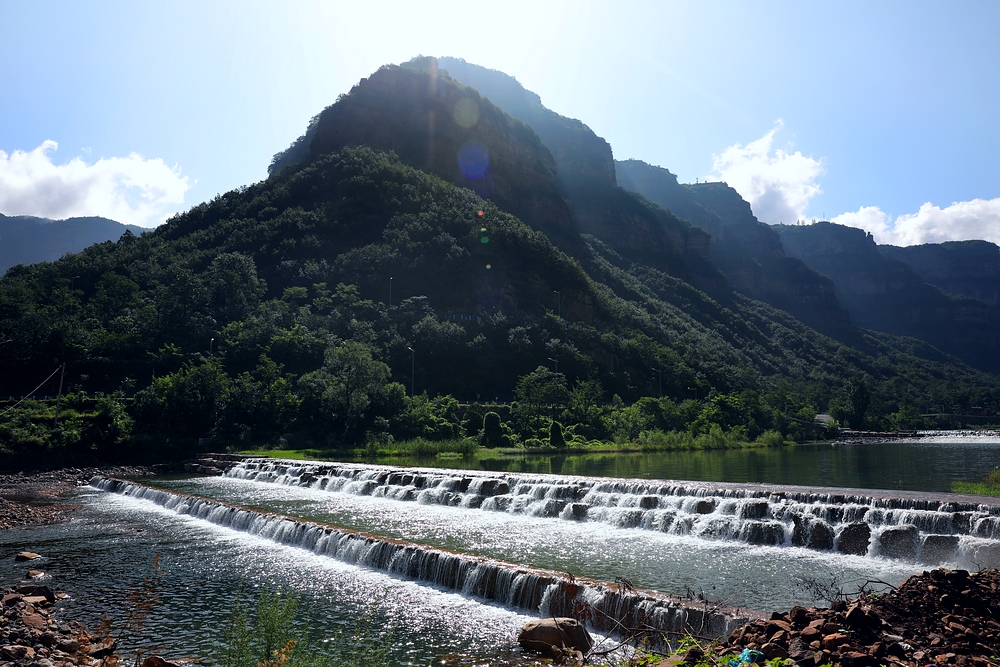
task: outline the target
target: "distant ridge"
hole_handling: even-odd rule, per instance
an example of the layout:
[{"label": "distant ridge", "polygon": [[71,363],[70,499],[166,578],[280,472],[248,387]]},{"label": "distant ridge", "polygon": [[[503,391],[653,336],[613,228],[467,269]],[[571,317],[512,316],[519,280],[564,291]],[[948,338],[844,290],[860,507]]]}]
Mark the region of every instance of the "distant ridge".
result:
[{"label": "distant ridge", "polygon": [[79,217],[60,220],[29,216],[6,216],[0,213],[0,276],[13,266],[56,260],[68,253],[79,252],[91,245],[108,241],[116,241],[126,232],[139,235],[148,230],[142,227],[124,224],[102,217]]}]

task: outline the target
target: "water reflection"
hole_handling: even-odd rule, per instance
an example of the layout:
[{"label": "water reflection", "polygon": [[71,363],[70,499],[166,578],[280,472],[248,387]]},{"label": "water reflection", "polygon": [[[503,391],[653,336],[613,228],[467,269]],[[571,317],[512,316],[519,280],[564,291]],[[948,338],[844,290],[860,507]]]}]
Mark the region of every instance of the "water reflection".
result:
[{"label": "water reflection", "polygon": [[507,456],[481,459],[380,459],[377,463],[449,468],[476,468],[498,472],[507,472],[726,482],[750,482],[831,487],[949,492],[953,481],[977,481],[1000,465],[1000,439],[965,438],[956,435],[952,441],[880,443],[857,445],[800,445],[782,448],[638,453],[610,453]]}]

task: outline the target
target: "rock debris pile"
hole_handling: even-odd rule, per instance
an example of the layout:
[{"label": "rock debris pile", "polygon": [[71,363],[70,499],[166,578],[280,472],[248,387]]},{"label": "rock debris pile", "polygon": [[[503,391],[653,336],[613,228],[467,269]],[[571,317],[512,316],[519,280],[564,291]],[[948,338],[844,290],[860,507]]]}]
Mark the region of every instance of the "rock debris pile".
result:
[{"label": "rock debris pile", "polygon": [[50,609],[58,596],[46,585],[26,584],[18,587],[1,589],[0,608],[0,666],[46,667],[90,665],[112,654],[113,646],[109,640],[99,641],[90,637],[76,621],[62,623],[53,616]]},{"label": "rock debris pile", "polygon": [[[992,570],[971,574],[965,571],[939,569],[911,577],[890,593],[845,601],[837,600],[827,609],[795,607],[786,614],[776,612],[767,620],[760,620],[736,630],[717,649],[717,665],[740,661],[733,653],[761,661],[777,658],[789,659],[804,667],[832,664],[853,667],[952,665],[1000,665],[1000,572]],[[689,662],[695,662],[695,656],[687,656]]]}]

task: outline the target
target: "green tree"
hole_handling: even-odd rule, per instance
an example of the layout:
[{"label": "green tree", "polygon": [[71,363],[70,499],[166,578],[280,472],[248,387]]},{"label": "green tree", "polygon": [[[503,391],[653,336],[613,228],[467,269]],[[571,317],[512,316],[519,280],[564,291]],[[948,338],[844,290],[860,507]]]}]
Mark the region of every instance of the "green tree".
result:
[{"label": "green tree", "polygon": [[846,384],[845,389],[847,403],[848,421],[852,429],[863,429],[868,419],[867,414],[872,402],[872,395],[868,384],[865,380],[855,377],[851,377]]},{"label": "green tree", "polygon": [[373,358],[371,348],[361,342],[349,340],[327,348],[322,368],[301,376],[298,384],[303,396],[303,409],[317,411],[322,420],[335,426],[347,442],[352,435],[359,436],[375,414],[369,409],[385,394],[385,386],[391,375],[389,367],[384,363]]}]

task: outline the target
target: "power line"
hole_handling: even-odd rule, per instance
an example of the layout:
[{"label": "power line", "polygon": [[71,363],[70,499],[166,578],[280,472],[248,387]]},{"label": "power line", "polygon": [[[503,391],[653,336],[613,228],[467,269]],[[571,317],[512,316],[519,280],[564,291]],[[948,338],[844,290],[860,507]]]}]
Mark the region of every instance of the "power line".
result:
[{"label": "power line", "polygon": [[35,393],[43,386],[57,373],[62,369],[62,365],[61,365],[37,387],[30,393],[26,396],[23,396],[22,399],[2,413],[0,413],[0,416],[6,415],[9,412],[15,408],[21,403],[29,398]]}]

